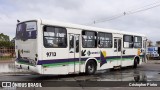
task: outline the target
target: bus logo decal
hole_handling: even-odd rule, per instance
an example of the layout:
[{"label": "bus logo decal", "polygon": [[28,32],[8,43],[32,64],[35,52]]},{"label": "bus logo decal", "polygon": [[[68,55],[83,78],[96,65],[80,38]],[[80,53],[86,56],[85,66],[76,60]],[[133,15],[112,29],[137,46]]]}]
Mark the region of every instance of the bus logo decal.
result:
[{"label": "bus logo decal", "polygon": [[89,57],[91,54],[99,54],[101,53],[96,51],[94,52],[88,51],[87,53]]},{"label": "bus logo decal", "polygon": [[82,57],[83,56],[87,55],[85,54],[86,50],[82,50],[81,53]]},{"label": "bus logo decal", "polygon": [[91,52],[89,50],[87,53],[89,57],[91,53]]},{"label": "bus logo decal", "polygon": [[106,51],[102,51],[104,52],[101,52],[101,59],[100,66],[101,66],[106,63],[107,63],[106,60]]},{"label": "bus logo decal", "polygon": [[29,50],[25,50],[21,49],[21,54],[26,53],[30,53],[30,51]]}]

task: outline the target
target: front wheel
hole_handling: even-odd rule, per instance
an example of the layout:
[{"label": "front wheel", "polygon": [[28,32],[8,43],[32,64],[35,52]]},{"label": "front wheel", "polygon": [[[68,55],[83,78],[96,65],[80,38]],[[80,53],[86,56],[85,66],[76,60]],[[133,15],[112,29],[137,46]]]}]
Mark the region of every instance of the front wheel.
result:
[{"label": "front wheel", "polygon": [[137,68],[138,62],[137,58],[135,58],[133,68]]},{"label": "front wheel", "polygon": [[90,75],[95,73],[97,68],[96,69],[96,64],[93,60],[89,60],[91,61],[88,61],[86,65],[86,69],[85,73]]}]

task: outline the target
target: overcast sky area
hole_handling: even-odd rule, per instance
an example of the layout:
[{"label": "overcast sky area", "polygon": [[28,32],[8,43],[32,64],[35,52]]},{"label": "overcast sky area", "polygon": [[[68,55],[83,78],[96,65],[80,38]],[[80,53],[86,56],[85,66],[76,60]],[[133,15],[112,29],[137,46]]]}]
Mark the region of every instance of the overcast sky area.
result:
[{"label": "overcast sky area", "polygon": [[[12,38],[15,36],[17,19],[21,21],[29,19],[41,18],[44,19],[53,20],[72,23],[81,24],[88,24],[93,23],[94,20],[102,20],[124,12],[143,7],[143,6],[154,3],[160,3],[160,0],[0,0],[0,33],[3,33],[10,36]],[[160,40],[160,7],[155,7],[155,8],[129,15],[126,15],[120,18],[109,21],[101,22],[102,23],[91,24],[91,26],[113,29],[132,32],[144,34],[151,40],[155,42]]]}]

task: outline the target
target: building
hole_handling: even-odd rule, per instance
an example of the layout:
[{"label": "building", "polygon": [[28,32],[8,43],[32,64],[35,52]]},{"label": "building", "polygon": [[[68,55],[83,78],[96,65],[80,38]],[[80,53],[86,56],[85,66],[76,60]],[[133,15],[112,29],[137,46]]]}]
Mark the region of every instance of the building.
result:
[{"label": "building", "polygon": [[156,41],[156,46],[159,47],[160,47],[160,41]]}]

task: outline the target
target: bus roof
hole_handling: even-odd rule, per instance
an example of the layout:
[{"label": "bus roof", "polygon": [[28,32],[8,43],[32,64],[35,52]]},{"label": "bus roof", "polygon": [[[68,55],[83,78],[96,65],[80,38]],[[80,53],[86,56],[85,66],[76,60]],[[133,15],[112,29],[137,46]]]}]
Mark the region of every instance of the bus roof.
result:
[{"label": "bus roof", "polygon": [[[136,33],[123,31],[119,30],[109,29],[100,28],[89,26],[76,24],[68,23],[61,22],[48,20],[44,19],[33,19],[33,20],[40,21],[42,24],[47,25],[51,25],[63,27],[70,28],[80,29],[87,30],[95,31],[104,32],[114,33],[121,34],[133,35],[138,36],[142,36],[147,37],[145,35]],[[31,21],[32,20],[27,20],[27,21]]]}]

